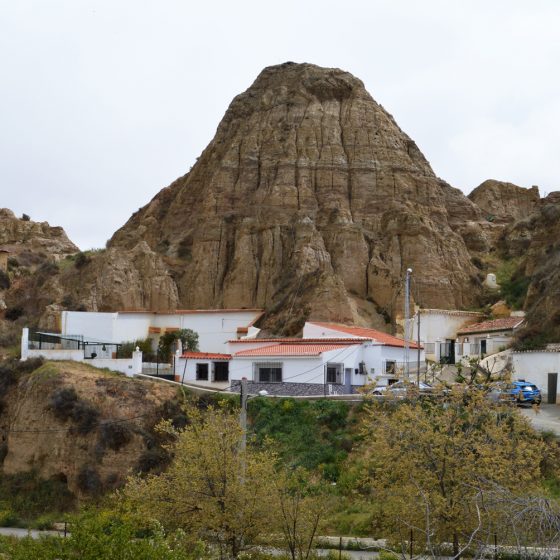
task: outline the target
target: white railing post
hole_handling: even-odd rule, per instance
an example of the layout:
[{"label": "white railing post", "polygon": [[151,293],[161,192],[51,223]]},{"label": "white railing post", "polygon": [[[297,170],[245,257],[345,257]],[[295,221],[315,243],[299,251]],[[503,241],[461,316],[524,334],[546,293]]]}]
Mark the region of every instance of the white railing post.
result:
[{"label": "white railing post", "polygon": [[22,361],[26,361],[28,359],[29,355],[29,329],[27,328],[23,328],[22,330],[21,347],[21,356],[20,360]]},{"label": "white railing post", "polygon": [[132,371],[132,375],[134,375],[142,373],[142,350],[141,352],[139,348],[138,345],[132,355],[133,364]]}]

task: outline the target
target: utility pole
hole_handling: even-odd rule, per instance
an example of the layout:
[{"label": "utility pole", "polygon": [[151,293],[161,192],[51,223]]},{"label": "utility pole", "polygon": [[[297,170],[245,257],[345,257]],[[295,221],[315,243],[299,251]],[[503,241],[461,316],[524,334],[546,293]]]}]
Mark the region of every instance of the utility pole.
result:
[{"label": "utility pole", "polygon": [[248,398],[247,389],[247,378],[243,377],[241,380],[241,388],[240,397],[241,401],[240,420],[240,426],[242,431],[241,444],[241,453],[244,454],[246,449],[247,433],[247,402]]},{"label": "utility pole", "polygon": [[409,378],[410,373],[409,362],[409,335],[408,331],[410,314],[410,276],[412,272],[412,268],[407,268],[406,272],[405,283],[405,300],[404,309],[405,313],[404,324],[405,365],[405,370],[407,381]]},{"label": "utility pole", "polygon": [[421,354],[420,345],[420,323],[421,317],[420,308],[418,308],[417,315],[417,381],[418,389],[420,386],[420,358]]}]

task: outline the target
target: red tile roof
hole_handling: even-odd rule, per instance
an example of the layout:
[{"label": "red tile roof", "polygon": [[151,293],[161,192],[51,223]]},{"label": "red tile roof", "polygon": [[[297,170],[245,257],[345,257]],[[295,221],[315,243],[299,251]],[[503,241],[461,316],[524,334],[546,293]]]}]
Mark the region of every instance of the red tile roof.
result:
[{"label": "red tile roof", "polygon": [[[324,342],[324,338],[322,343],[312,343],[296,344],[284,343],[272,345],[254,349],[246,350],[235,353],[234,357],[255,356],[318,356],[325,352],[339,349],[344,350],[353,344],[340,344]],[[354,341],[353,345],[357,345],[361,343]]]},{"label": "red tile roof", "polygon": [[[400,347],[404,347],[404,340],[375,329],[361,327],[342,325],[333,323],[315,322],[310,322],[311,324],[351,335],[354,337],[360,337],[369,339],[387,346]],[[412,348],[417,349],[418,345],[412,341],[409,341],[409,347]]]},{"label": "red tile roof", "polygon": [[189,359],[197,359],[218,360],[230,360],[232,356],[229,354],[212,353],[198,352],[189,351],[183,353],[181,357]]},{"label": "red tile roof", "polygon": [[474,333],[489,332],[505,330],[512,330],[520,325],[524,321],[524,317],[508,317],[492,320],[490,320],[474,324],[464,327],[457,333],[459,334]]},{"label": "red tile roof", "polygon": [[118,311],[118,313],[134,313],[143,314],[141,313],[158,315],[187,314],[211,313],[215,314],[226,313],[248,312],[259,313],[259,317],[263,315],[263,310],[258,308],[232,308],[228,309],[201,309],[179,310],[156,311],[145,309],[123,309]]},{"label": "red tile roof", "polygon": [[[259,343],[274,343],[281,344],[279,343],[300,344],[321,343],[325,343],[325,337],[321,337],[317,338],[247,338],[230,340],[229,343],[244,343],[248,344]],[[334,338],[328,337],[328,343],[345,344],[355,344],[358,342],[365,342],[372,339],[369,337],[354,337]]]}]

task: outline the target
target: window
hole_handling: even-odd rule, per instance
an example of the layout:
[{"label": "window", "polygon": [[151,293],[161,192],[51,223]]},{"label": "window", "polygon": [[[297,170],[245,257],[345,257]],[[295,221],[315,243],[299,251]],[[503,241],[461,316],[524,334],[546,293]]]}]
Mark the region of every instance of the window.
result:
[{"label": "window", "polygon": [[208,363],[197,363],[196,366],[196,380],[202,380],[207,381],[208,379]]},{"label": "window", "polygon": [[395,375],[396,373],[396,362],[394,361],[386,361],[385,364],[385,374],[391,375]]},{"label": "window", "polygon": [[213,362],[214,380],[216,382],[227,382],[229,379],[229,363],[226,361],[222,362]]},{"label": "window", "polygon": [[258,363],[254,365],[255,369],[255,378],[258,382],[267,383],[282,383],[282,363]]},{"label": "window", "polygon": [[326,382],[333,384],[342,384],[342,364],[327,364],[326,369]]}]

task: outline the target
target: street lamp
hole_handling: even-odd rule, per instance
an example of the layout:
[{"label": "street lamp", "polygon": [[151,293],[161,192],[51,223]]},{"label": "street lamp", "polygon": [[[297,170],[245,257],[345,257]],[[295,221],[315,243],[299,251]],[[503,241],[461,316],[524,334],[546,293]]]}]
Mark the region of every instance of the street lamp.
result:
[{"label": "street lamp", "polygon": [[407,380],[410,374],[409,367],[409,349],[408,326],[410,314],[410,276],[412,272],[412,268],[407,268],[406,272],[405,283],[405,299],[404,310],[405,312],[404,329],[405,361],[405,369]]},{"label": "street lamp", "polygon": [[241,448],[241,452],[244,453],[246,449],[247,431],[247,403],[249,399],[254,398],[259,396],[263,397],[268,395],[268,391],[264,390],[259,391],[256,395],[248,395],[247,390],[247,378],[243,377],[241,380],[241,399],[240,422],[240,426],[242,431]]}]

